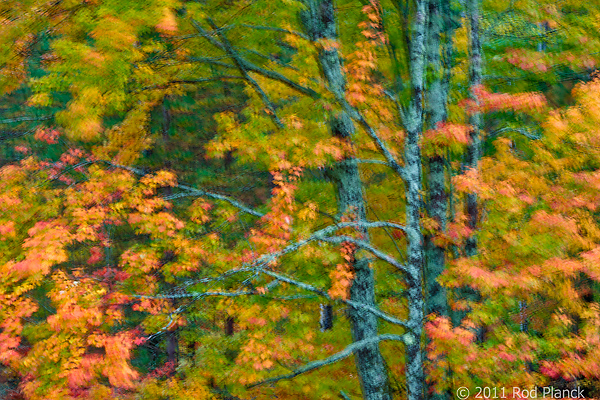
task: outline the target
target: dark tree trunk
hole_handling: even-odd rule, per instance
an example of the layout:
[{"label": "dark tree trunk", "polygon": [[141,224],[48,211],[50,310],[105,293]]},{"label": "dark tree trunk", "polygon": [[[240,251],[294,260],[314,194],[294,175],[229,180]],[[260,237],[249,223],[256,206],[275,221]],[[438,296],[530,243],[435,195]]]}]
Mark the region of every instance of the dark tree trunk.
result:
[{"label": "dark tree trunk", "polygon": [[[337,186],[339,216],[350,213],[358,220],[366,220],[366,215],[362,184],[356,159],[349,156],[336,164],[332,169],[331,175]],[[355,358],[364,400],[391,400],[389,381],[385,364],[377,343],[356,351]],[[307,32],[312,40],[327,39],[337,39],[333,0],[306,0],[308,10],[301,15]],[[352,265],[355,276],[350,291],[350,300],[369,305],[375,305],[374,274],[368,260],[355,253]],[[345,80],[340,57],[336,49],[331,48],[321,50],[319,54],[320,66],[329,88],[336,97],[341,100],[345,98]],[[358,341],[378,335],[378,318],[366,310],[350,308],[349,313],[353,340]],[[348,113],[341,111],[331,117],[332,135],[342,138],[351,139],[355,131],[354,123]],[[358,229],[363,241],[369,241],[369,236],[367,230]]]},{"label": "dark tree trunk", "polygon": [[225,329],[224,327],[225,335],[227,336],[231,336],[234,334],[235,330],[235,321],[234,317],[230,316],[227,316],[225,320]]},{"label": "dark tree trunk", "polygon": [[[467,0],[467,11],[469,15],[470,29],[470,84],[471,88],[482,84],[483,80],[482,75],[482,53],[480,35],[480,0]],[[482,114],[479,112],[473,112],[469,119],[469,123],[473,128],[470,133],[471,142],[467,149],[465,164],[465,169],[478,169],[482,154],[482,143],[480,131],[482,124]],[[469,193],[466,199],[466,208],[469,227],[474,231],[477,229],[479,220],[479,209],[477,195],[473,193]],[[477,254],[477,239],[475,234],[466,240],[465,252],[468,257]],[[477,102],[478,100],[474,94],[472,94],[473,99]]]},{"label": "dark tree trunk", "polygon": [[[452,40],[453,22],[451,18],[449,0],[429,0],[429,21],[427,50],[428,70],[433,77],[427,92],[427,104],[428,124],[430,129],[434,129],[447,120],[447,106],[451,66]],[[432,234],[425,238],[425,293],[426,314],[434,313],[440,316],[449,316],[449,310],[447,293],[437,280],[446,268],[446,248],[435,245]],[[445,166],[447,162],[444,155],[435,155],[426,159],[428,167],[427,184],[427,214],[438,223],[438,232],[445,232],[447,226],[448,198]],[[437,394],[430,389],[428,398],[434,400],[441,400],[451,398],[447,393]],[[445,66],[442,62],[445,56]]]},{"label": "dark tree trunk", "polygon": [[[429,36],[427,53],[428,57],[428,66],[434,77],[427,93],[427,102],[430,128],[434,129],[440,124],[446,122],[448,90],[443,72],[448,69],[443,68],[441,54],[442,49],[441,42],[441,36],[445,27],[442,11],[443,2],[447,6],[447,0],[430,0],[429,9],[430,14],[429,23]],[[426,236],[426,299],[427,313],[436,313],[443,316],[448,315],[448,303],[445,289],[436,281],[445,268],[445,249],[435,245],[431,236]],[[436,220],[439,226],[439,232],[445,232],[447,223],[448,201],[448,195],[446,191],[445,157],[441,154],[427,158],[428,169],[427,184],[427,211],[429,216]]]},{"label": "dark tree trunk", "polygon": [[320,330],[323,332],[329,330],[333,328],[333,309],[332,305],[328,304],[320,304]]},{"label": "dark tree trunk", "polygon": [[176,367],[178,363],[179,357],[179,337],[178,332],[176,329],[175,331],[171,331],[167,333],[166,342],[167,362],[172,364]]},{"label": "dark tree trunk", "polygon": [[[480,36],[480,6],[481,0],[466,0],[469,23],[470,57],[470,83],[472,100],[479,104],[478,98],[472,90],[483,83],[482,60],[482,52]],[[482,112],[476,111],[469,116],[469,123],[472,127],[470,134],[470,143],[467,148],[465,160],[463,166],[463,170],[478,169],[482,154],[482,140],[480,131],[482,126]],[[473,234],[465,242],[465,256],[474,257],[478,252],[477,230],[479,225],[480,214],[477,193],[468,193],[465,199],[466,207],[467,223]],[[456,291],[459,298],[475,301],[480,297],[478,292],[471,288],[463,287]],[[459,311],[453,314],[454,325],[459,325],[466,315],[465,311]],[[485,329],[478,327],[476,333],[478,340],[483,342]]]}]

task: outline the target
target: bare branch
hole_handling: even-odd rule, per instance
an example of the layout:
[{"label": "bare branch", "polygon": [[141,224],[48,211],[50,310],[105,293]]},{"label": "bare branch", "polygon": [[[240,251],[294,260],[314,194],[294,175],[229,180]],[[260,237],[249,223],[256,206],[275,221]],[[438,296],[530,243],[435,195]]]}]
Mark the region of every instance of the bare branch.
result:
[{"label": "bare branch", "polygon": [[337,244],[341,244],[345,241],[350,241],[370,251],[375,255],[396,266],[401,269],[405,268],[392,258],[373,247],[368,243],[346,236],[337,236],[333,238],[327,236],[334,233],[338,230],[349,227],[375,228],[382,227],[392,227],[398,229],[405,230],[404,226],[396,223],[384,221],[350,221],[348,222],[341,222],[322,229],[314,233],[305,239],[289,245],[278,252],[263,256],[257,259],[254,263],[255,266],[262,265],[266,265],[271,262],[284,255],[294,251],[316,240],[327,241]]},{"label": "bare branch", "polygon": [[297,71],[299,69],[289,64],[287,64],[272,56],[265,54],[262,53],[252,49],[235,47],[236,52],[237,51],[241,51],[250,53],[273,62],[285,68],[288,68]]},{"label": "bare branch", "polygon": [[248,214],[258,217],[263,217],[265,214],[254,210],[246,206],[240,202],[231,198],[227,196],[198,189],[185,185],[178,184],[174,187],[188,191],[188,194],[176,194],[169,196],[165,196],[165,199],[169,200],[181,197],[191,196],[206,197],[227,202],[235,207]]},{"label": "bare branch", "polygon": [[206,31],[196,20],[192,19],[190,21],[191,23],[201,36],[207,39],[214,45],[224,51],[225,51],[225,48],[223,44],[219,40],[215,38],[216,32],[212,34]]},{"label": "bare branch", "polygon": [[330,243],[341,244],[345,242],[349,242],[355,244],[359,247],[371,253],[376,257],[390,264],[398,269],[407,273],[407,269],[405,265],[400,263],[393,257],[379,250],[373,246],[369,243],[349,236],[335,236],[333,237],[325,237],[319,238],[319,240]]},{"label": "bare branch", "polygon": [[341,351],[325,359],[311,362],[289,374],[279,376],[260,381],[246,386],[247,390],[258,386],[277,382],[283,380],[288,380],[305,373],[339,361],[352,355],[356,351],[368,346],[387,340],[394,341],[411,342],[412,338],[408,339],[407,335],[383,334],[358,341],[351,344]]},{"label": "bare branch", "polygon": [[291,80],[283,75],[271,70],[267,70],[249,62],[244,60],[244,64],[246,68],[250,71],[254,72],[270,79],[278,81],[295,90],[316,99],[320,98],[320,94],[312,89],[303,86]]},{"label": "bare branch", "polygon": [[[189,57],[188,56],[187,61],[194,62],[200,62],[215,65],[221,66],[230,69],[236,69],[238,68],[234,65],[219,61],[218,60],[214,58],[202,57]],[[225,56],[221,57],[218,58],[225,58]]]},{"label": "bare branch", "polygon": [[373,129],[360,112],[349,105],[345,99],[342,99],[343,104],[342,104],[353,117],[363,128],[368,135],[372,139],[376,146],[384,157],[391,168],[398,173],[398,174],[403,180],[405,176],[404,169],[398,162],[389,150],[383,140],[378,136],[377,132]]},{"label": "bare branch", "polygon": [[6,130],[0,131],[0,140],[7,140],[25,136],[33,133],[35,129],[31,129],[27,131],[10,130]]},{"label": "bare branch", "polygon": [[383,93],[395,103],[398,112],[402,121],[406,120],[405,119],[405,113],[404,109],[398,99],[394,94],[387,90],[384,90]]},{"label": "bare branch", "polygon": [[33,116],[25,116],[12,118],[10,119],[0,120],[0,124],[6,124],[18,122],[35,121],[40,121],[49,120],[55,117],[52,115],[48,115],[46,116],[41,116],[37,117]]},{"label": "bare branch", "polygon": [[303,289],[317,294],[331,301],[338,301],[354,308],[362,309],[368,311],[382,319],[393,324],[399,325],[404,327],[408,327],[407,321],[400,320],[385,313],[375,307],[366,304],[344,299],[332,299],[327,292],[323,290],[306,283],[295,280],[278,273],[266,270],[260,270],[264,274],[270,276],[280,281],[288,283]]},{"label": "bare branch", "polygon": [[[342,236],[329,237],[329,235],[340,229],[351,227],[375,228],[380,227],[393,227],[399,229],[405,229],[402,225],[390,222],[380,221],[375,222],[361,221],[359,222],[343,222],[336,225],[329,226],[316,232],[308,238],[289,245],[277,252],[262,256],[253,262],[251,266],[229,271],[219,276],[188,282],[185,286],[222,280],[237,273],[248,272],[254,272],[266,275],[277,280],[266,285],[269,289],[281,282],[285,282],[304,290],[314,293],[331,301],[337,301],[352,307],[362,309],[372,313],[385,321],[408,328],[408,323],[387,314],[373,306],[345,299],[334,299],[324,290],[311,285],[291,278],[276,272],[264,268],[283,255],[293,252],[310,243],[318,240],[338,244],[345,242],[351,242],[356,244],[400,269],[404,270],[404,266],[389,256],[373,247],[367,243],[350,237]],[[132,297],[161,299],[170,298],[197,298],[213,296],[235,297],[239,296],[257,294],[256,291],[241,291],[233,292],[219,291],[217,292],[190,292],[159,295],[136,295]]]},{"label": "bare branch", "polygon": [[541,135],[535,135],[533,134],[529,131],[522,128],[506,127],[495,131],[489,135],[491,137],[507,132],[515,132],[520,134],[532,140],[539,140],[541,139]]},{"label": "bare branch", "polygon": [[[318,240],[336,244],[340,244],[346,241],[354,243],[384,260],[402,270],[406,268],[392,257],[384,253],[365,242],[348,236],[340,236],[330,237],[328,236],[341,229],[349,227],[359,227],[368,228],[389,227],[404,230],[404,226],[396,223],[384,221],[351,221],[349,222],[343,222],[321,229],[305,239],[289,245],[277,252],[262,256],[255,260],[252,265],[259,268],[267,265],[283,255],[293,252],[310,243]],[[260,271],[264,273],[271,272],[262,270]]]},{"label": "bare branch", "polygon": [[174,316],[181,313],[186,307],[182,306],[172,312],[168,314],[170,319],[169,318],[169,322],[165,325],[158,331],[152,334],[145,338],[146,340],[150,340],[158,336],[167,332],[172,325],[175,321],[175,317]]},{"label": "bare branch", "polygon": [[[320,96],[317,92],[312,89],[303,86],[291,80],[280,73],[262,68],[244,59],[232,49],[228,50],[225,44],[218,40],[212,35],[200,26],[195,20],[191,20],[192,24],[201,35],[209,40],[215,46],[228,54],[236,63],[240,63],[244,70],[254,72],[270,79],[278,81],[299,92],[314,98],[319,98]],[[233,56],[237,56],[237,61]]]},{"label": "bare branch", "polygon": [[[227,202],[235,207],[248,214],[258,217],[262,217],[265,215],[246,206],[240,202],[227,196],[198,189],[182,184],[178,184],[173,187],[187,191],[187,193],[179,193],[163,197],[167,200],[170,200],[182,197],[194,196],[211,198]],[[146,175],[147,173],[139,169],[132,167],[116,164],[106,160],[99,160],[95,162],[101,162],[113,167],[126,170],[140,176]],[[91,161],[77,165],[80,166],[92,163]]]},{"label": "bare branch", "polygon": [[351,400],[349,396],[343,391],[340,391],[340,396],[345,400]]},{"label": "bare branch", "polygon": [[157,299],[173,299],[190,298],[199,299],[205,297],[235,297],[251,295],[256,294],[256,291],[238,291],[234,292],[220,291],[215,291],[211,292],[191,292],[178,294],[156,295],[129,295],[134,298]]},{"label": "bare branch", "polygon": [[403,167],[398,162],[391,152],[389,150],[385,143],[378,135],[361,113],[355,108],[350,105],[345,98],[338,95],[336,95],[337,100],[347,113],[355,120],[356,120],[374,142],[376,146],[387,161],[387,163],[393,170],[397,172],[400,177],[404,179],[405,175]]},{"label": "bare branch", "polygon": [[341,222],[331,226],[331,228],[336,227],[335,231],[341,229],[348,227],[371,228],[379,228],[388,227],[398,229],[405,231],[405,226],[397,223],[385,221],[350,221],[346,222]]},{"label": "bare branch", "polygon": [[[221,39],[221,49],[228,53],[241,73],[248,83],[252,86],[262,99],[269,113],[268,113],[279,128],[283,128],[284,125],[277,115],[276,110],[269,98],[260,86],[248,73],[245,63],[233,47],[223,32],[219,31],[217,26],[214,23],[210,17],[207,20],[209,24]],[[195,27],[201,30],[202,33],[208,34],[199,24]]]}]

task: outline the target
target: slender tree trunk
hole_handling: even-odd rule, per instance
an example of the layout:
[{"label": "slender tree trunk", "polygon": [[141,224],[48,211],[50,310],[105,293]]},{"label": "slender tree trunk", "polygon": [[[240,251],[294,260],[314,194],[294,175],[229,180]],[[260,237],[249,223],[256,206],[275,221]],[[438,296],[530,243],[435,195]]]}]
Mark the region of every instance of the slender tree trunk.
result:
[{"label": "slender tree trunk", "polygon": [[[450,14],[449,0],[429,0],[429,34],[427,46],[428,67],[433,78],[427,92],[427,109],[429,118],[428,122],[430,130],[447,121],[447,110],[449,73],[451,69],[449,65],[444,66],[442,62],[442,52],[446,52],[446,63],[450,62],[450,54],[452,46],[450,16],[444,17],[443,13]],[[437,280],[446,267],[446,251],[444,247],[437,246],[433,241],[432,235],[427,235],[425,239],[425,277],[426,293],[425,297],[427,314],[435,313],[440,316],[449,316],[447,293]],[[447,224],[448,200],[448,195],[446,191],[445,156],[441,155],[435,155],[427,159],[428,170],[427,183],[427,214],[438,223],[438,232],[445,232]],[[447,394],[435,394],[430,389],[428,398],[434,400],[440,400],[448,398]],[[442,46],[442,35],[446,41]]]},{"label": "slender tree trunk", "polygon": [[167,358],[167,362],[172,363],[175,368],[178,364],[179,356],[179,335],[177,330],[167,333],[166,341],[167,340],[166,346]]},{"label": "slender tree trunk", "polygon": [[[170,134],[172,119],[172,114],[170,108],[169,99],[167,95],[163,100],[161,107],[162,120],[161,127],[161,132],[165,151],[168,155],[170,146]],[[175,368],[171,371],[174,373],[179,361],[179,332],[177,328],[175,330],[167,332],[166,337],[166,344],[167,362],[172,364]],[[174,255],[170,252],[164,255],[163,262],[169,262]],[[170,158],[165,158],[165,167],[169,169],[172,165]],[[172,190],[171,186],[166,188],[167,194],[171,194]],[[176,308],[176,302],[174,298],[171,301],[174,308]]]},{"label": "slender tree trunk", "polygon": [[[473,91],[474,87],[481,85],[483,81],[482,72],[482,53],[479,28],[480,17],[479,12],[481,0],[467,0],[466,3],[469,22],[470,57],[470,83],[472,100],[478,103],[477,97]],[[470,169],[478,169],[480,160],[482,156],[482,143],[480,131],[482,124],[482,114],[478,111],[472,113],[469,117],[469,123],[472,128],[470,132],[470,143],[466,150],[466,154],[463,165],[463,171]],[[465,203],[468,227],[474,232],[465,242],[465,246],[464,250],[467,257],[474,257],[477,253],[477,243],[476,230],[479,224],[479,208],[477,194],[473,193],[468,193],[465,199]],[[467,287],[463,287],[458,289],[456,293],[458,298],[469,300],[476,300],[480,295],[474,290]],[[465,317],[467,313],[464,311],[456,311],[453,315],[453,321],[454,325],[459,325]],[[483,339],[483,329],[477,329],[477,336],[480,341]]]},{"label": "slender tree trunk", "polygon": [[408,395],[408,400],[422,400],[424,396],[424,382],[423,359],[421,342],[423,330],[424,312],[423,285],[424,249],[424,239],[421,229],[421,213],[423,202],[421,195],[423,191],[422,170],[422,161],[419,143],[423,128],[423,99],[426,53],[426,41],[428,4],[428,0],[416,0],[416,6],[413,21],[410,48],[410,63],[409,68],[412,96],[409,108],[404,123],[406,131],[405,152],[406,231],[408,242],[407,260],[408,306],[408,320],[414,336],[412,341],[406,343],[406,376]]},{"label": "slender tree trunk", "polygon": [[[356,351],[355,358],[364,400],[390,400],[391,396],[388,375],[378,344],[374,344]],[[366,215],[362,184],[356,159],[351,156],[335,164],[331,174],[337,185],[339,215],[350,213],[354,214],[358,220],[366,220]],[[336,40],[335,12],[332,0],[307,0],[308,10],[302,16],[311,40],[328,39]],[[354,256],[353,266],[355,275],[350,291],[350,298],[356,302],[371,305],[375,305],[374,274],[368,260],[357,253]],[[329,88],[337,98],[343,98],[345,94],[345,81],[340,56],[335,48],[322,49],[319,54],[320,65]],[[349,311],[353,340],[357,341],[376,336],[378,332],[377,317],[368,311],[351,308]],[[352,119],[346,112],[339,112],[331,118],[332,134],[338,137],[351,139],[355,131]],[[359,229],[363,241],[369,241],[367,230]]]},{"label": "slender tree trunk", "polygon": [[[476,86],[481,85],[483,81],[482,74],[482,52],[480,36],[480,0],[467,0],[467,11],[469,16],[470,28],[470,85],[472,89]],[[469,119],[469,123],[473,127],[470,133],[471,142],[467,149],[465,164],[465,169],[478,169],[480,160],[482,156],[482,142],[480,132],[482,124],[482,114],[479,112],[473,112]],[[469,228],[474,231],[478,228],[479,214],[479,209],[477,196],[474,192],[466,195],[466,205]],[[465,249],[466,256],[472,256],[477,254],[477,239],[475,234],[466,240]],[[476,95],[472,93],[473,99],[477,102]]]},{"label": "slender tree trunk", "polygon": [[[434,77],[428,90],[427,102],[429,118],[429,128],[434,129],[440,124],[445,122],[447,117],[447,103],[448,93],[447,88],[444,84],[444,71],[441,58],[441,35],[444,28],[444,22],[441,9],[442,1],[447,3],[447,0],[430,0],[429,9],[430,16],[429,21],[428,59],[429,67]],[[445,289],[436,281],[445,268],[445,249],[434,244],[430,235],[426,239],[426,297],[427,313],[436,313],[443,316],[448,315],[448,303]],[[429,217],[434,218],[439,225],[439,232],[445,232],[447,223],[448,197],[446,190],[445,161],[444,155],[435,155],[427,159],[428,168],[427,186],[428,200],[427,209]]]},{"label": "slender tree trunk", "polygon": [[[166,349],[167,363],[171,363],[174,368],[171,370],[171,374],[174,374],[178,365],[179,359],[179,327],[175,328],[175,329],[167,331],[165,336],[166,344]],[[176,299],[171,299],[172,308],[177,309],[177,303]]]}]

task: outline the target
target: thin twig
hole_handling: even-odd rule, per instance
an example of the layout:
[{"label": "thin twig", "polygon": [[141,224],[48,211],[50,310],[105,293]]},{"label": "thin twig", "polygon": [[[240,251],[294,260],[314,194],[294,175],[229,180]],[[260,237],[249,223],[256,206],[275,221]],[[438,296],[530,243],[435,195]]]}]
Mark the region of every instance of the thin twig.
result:
[{"label": "thin twig", "polygon": [[[173,187],[189,192],[186,194],[176,194],[163,197],[168,200],[169,200],[181,197],[190,196],[206,197],[224,201],[227,202],[235,207],[248,214],[258,217],[263,217],[265,214],[259,212],[252,209],[238,201],[227,196],[202,190],[181,184],[177,184]],[[123,169],[129,171],[138,175],[143,176],[148,174],[139,169],[127,166],[116,164],[106,160],[99,160],[96,162],[102,162],[119,169]]]},{"label": "thin twig", "polygon": [[493,132],[488,136],[492,137],[506,132],[515,132],[520,134],[532,140],[539,140],[541,139],[541,135],[535,135],[531,133],[527,130],[526,129],[509,127],[505,127]]},{"label": "thin twig", "polygon": [[349,396],[343,391],[340,391],[340,396],[345,400],[351,400]]},{"label": "thin twig", "polygon": [[[269,98],[258,83],[250,76],[244,62],[242,60],[238,53],[236,52],[224,33],[219,31],[217,26],[214,23],[211,18],[206,19],[213,30],[215,31],[221,40],[222,49],[228,53],[243,76],[259,95],[268,111],[269,116],[273,119],[274,123],[280,128],[284,128],[284,125],[277,115],[276,110]],[[206,32],[199,24],[196,28]]]},{"label": "thin twig", "polygon": [[[237,61],[241,63],[244,69],[248,71],[254,72],[267,78],[278,81],[291,88],[301,93],[309,96],[313,98],[319,98],[321,95],[312,89],[303,86],[291,80],[285,76],[274,71],[262,68],[244,59],[234,51],[232,52],[238,57]],[[212,44],[226,53],[228,53],[231,59],[232,54],[228,51],[223,43],[210,34],[198,24],[196,20],[191,20],[192,25],[201,33],[203,37],[207,38]]]},{"label": "thin twig", "polygon": [[349,104],[344,98],[338,99],[338,100],[345,109],[360,125],[374,142],[376,146],[384,157],[391,168],[398,173],[399,176],[403,179],[406,177],[403,168],[389,150],[385,143],[378,135],[361,113]]},{"label": "thin twig", "polygon": [[336,236],[332,237],[325,237],[319,238],[319,240],[330,243],[337,244],[341,244],[345,242],[353,243],[364,250],[368,251],[378,258],[386,262],[400,270],[406,272],[406,265],[400,263],[393,257],[386,254],[372,246],[370,243],[348,236]]},{"label": "thin twig", "polygon": [[260,26],[247,24],[242,24],[239,26],[247,27],[252,29],[261,30],[265,30],[281,32],[297,36],[310,42],[310,38],[301,32],[293,31],[277,27],[264,26]]}]

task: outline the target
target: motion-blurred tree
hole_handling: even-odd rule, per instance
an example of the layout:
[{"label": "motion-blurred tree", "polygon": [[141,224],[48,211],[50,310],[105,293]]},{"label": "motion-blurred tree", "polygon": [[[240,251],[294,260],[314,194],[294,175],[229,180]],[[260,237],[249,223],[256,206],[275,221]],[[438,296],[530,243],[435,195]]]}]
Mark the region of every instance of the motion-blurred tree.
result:
[{"label": "motion-blurred tree", "polygon": [[[428,0],[403,1],[257,0],[202,2],[168,0],[132,1],[6,1],[0,4],[0,142],[0,359],[26,399],[123,398],[321,398],[410,399],[443,398],[460,386],[491,384],[521,385],[596,378],[596,233],[594,130],[598,81],[589,78],[596,65],[595,4],[511,2]],[[549,113],[542,91],[551,105],[562,107],[574,100],[559,93],[567,78],[589,81],[576,89],[574,106]],[[337,316],[330,329],[318,330],[320,306]],[[460,327],[450,324],[451,308],[470,311]],[[465,286],[479,294],[461,299]],[[474,328],[484,333],[476,342]]]}]

